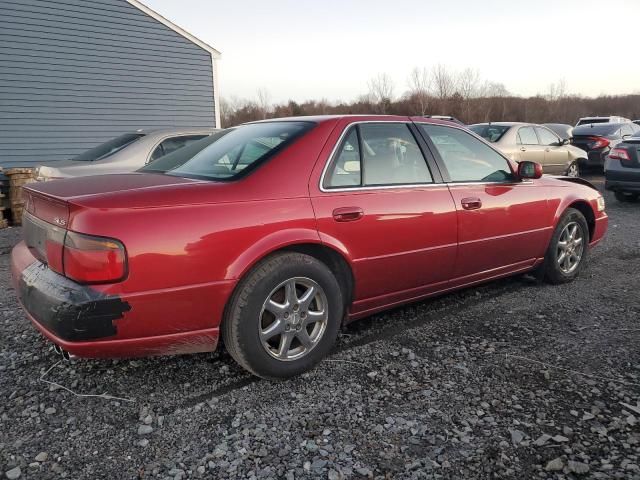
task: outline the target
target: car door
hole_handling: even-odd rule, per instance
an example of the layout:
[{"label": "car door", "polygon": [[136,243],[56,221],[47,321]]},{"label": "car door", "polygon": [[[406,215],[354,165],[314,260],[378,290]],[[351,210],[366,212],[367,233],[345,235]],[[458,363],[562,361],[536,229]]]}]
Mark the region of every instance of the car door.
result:
[{"label": "car door", "polygon": [[325,169],[319,182],[310,185],[311,197],[321,239],[326,243],[339,246],[351,259],[356,280],[352,313],[371,311],[383,306],[419,297],[430,292],[443,289],[453,273],[456,255],[457,223],[455,207],[447,187],[441,180],[432,158],[425,156],[425,145],[411,122],[370,122],[345,119],[339,125],[333,138],[323,152]]},{"label": "car door", "polygon": [[523,126],[518,128],[516,135],[518,150],[517,154],[518,161],[531,161],[539,163],[544,166],[545,158],[545,148],[540,143],[533,126]]},{"label": "car door", "polygon": [[442,172],[443,178],[447,181],[458,214],[458,252],[453,287],[511,272],[527,269],[544,255],[551,229],[553,213],[548,204],[548,188],[540,181],[522,181],[517,178],[509,161],[486,143],[462,129],[448,126],[423,123],[418,126],[429,143]]},{"label": "car door", "polygon": [[544,154],[543,172],[547,174],[563,175],[567,171],[569,159],[569,154],[568,150],[561,139],[554,133],[545,127],[537,126],[535,129],[539,139],[540,143],[544,148],[545,156]]}]

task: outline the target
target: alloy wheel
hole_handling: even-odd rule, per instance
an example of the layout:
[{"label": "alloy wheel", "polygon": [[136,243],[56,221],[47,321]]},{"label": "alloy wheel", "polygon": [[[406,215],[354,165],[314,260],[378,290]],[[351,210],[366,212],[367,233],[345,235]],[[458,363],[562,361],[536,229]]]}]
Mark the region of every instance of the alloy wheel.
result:
[{"label": "alloy wheel", "polygon": [[328,304],[326,294],[320,285],[313,280],[303,277],[295,277],[281,283],[273,289],[263,304],[258,323],[260,340],[262,345],[269,355],[280,361],[288,361],[297,360],[307,355],[320,341],[325,333],[328,321]]},{"label": "alloy wheel", "polygon": [[560,269],[564,274],[571,274],[576,270],[582,258],[584,247],[584,238],[582,229],[577,222],[569,222],[563,229],[560,235],[557,246],[557,262]]},{"label": "alloy wheel", "polygon": [[568,168],[566,174],[566,176],[571,177],[578,177],[579,175],[579,170],[578,166],[574,161]]}]

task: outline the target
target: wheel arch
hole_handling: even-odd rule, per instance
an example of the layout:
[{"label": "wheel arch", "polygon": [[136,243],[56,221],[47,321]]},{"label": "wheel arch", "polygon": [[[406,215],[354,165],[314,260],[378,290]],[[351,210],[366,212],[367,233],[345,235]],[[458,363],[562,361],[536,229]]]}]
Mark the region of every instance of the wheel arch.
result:
[{"label": "wheel arch", "polygon": [[589,236],[590,242],[593,237],[595,230],[595,214],[591,206],[588,201],[582,200],[575,200],[568,205],[563,211],[563,213],[569,208],[573,208],[581,212],[584,216],[587,222],[589,230]]}]

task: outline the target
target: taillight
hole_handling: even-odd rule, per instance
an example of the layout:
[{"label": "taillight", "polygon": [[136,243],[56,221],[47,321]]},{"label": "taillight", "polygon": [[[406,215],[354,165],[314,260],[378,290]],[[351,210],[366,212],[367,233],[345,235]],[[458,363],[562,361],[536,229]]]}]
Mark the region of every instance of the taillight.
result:
[{"label": "taillight", "polygon": [[631,159],[626,149],[620,148],[615,148],[610,152],[609,157],[613,159],[617,159],[621,161],[621,163],[631,163]]},{"label": "taillight", "polygon": [[591,147],[593,149],[598,149],[607,147],[610,143],[609,140],[603,137],[598,137],[594,136],[589,138],[594,142]]},{"label": "taillight", "polygon": [[63,229],[56,227],[51,227],[47,229],[45,243],[45,258],[49,268],[58,273],[64,274],[63,259],[64,242],[66,231]]},{"label": "taillight", "polygon": [[119,241],[112,239],[87,235],[68,231],[64,239],[63,268],[65,276],[80,283],[108,283],[122,280],[126,275],[126,255],[124,247]]}]

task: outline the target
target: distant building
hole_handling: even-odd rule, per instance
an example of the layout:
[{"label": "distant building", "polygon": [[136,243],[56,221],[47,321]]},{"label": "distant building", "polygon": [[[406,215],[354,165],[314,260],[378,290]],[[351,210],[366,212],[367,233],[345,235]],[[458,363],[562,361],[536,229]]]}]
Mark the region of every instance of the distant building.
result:
[{"label": "distant building", "polygon": [[142,128],[181,127],[220,127],[220,121],[216,64],[220,53],[136,0],[0,0],[0,167],[27,166],[42,162],[66,159],[124,132]]}]

